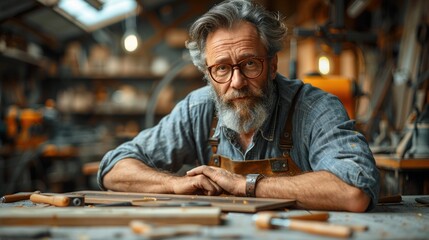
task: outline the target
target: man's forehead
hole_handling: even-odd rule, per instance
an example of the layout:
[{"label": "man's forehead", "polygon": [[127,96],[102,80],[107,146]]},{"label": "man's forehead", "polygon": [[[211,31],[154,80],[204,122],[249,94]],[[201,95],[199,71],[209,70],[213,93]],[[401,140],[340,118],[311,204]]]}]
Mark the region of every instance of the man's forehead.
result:
[{"label": "man's forehead", "polygon": [[206,45],[206,57],[213,59],[221,59],[235,57],[240,57],[253,56],[262,54],[265,49],[261,41],[258,33],[255,27],[251,23],[243,22],[231,28],[221,28],[209,34],[207,38]]},{"label": "man's forehead", "polygon": [[213,37],[213,35],[231,35],[229,36],[240,35],[245,34],[250,36],[259,38],[259,34],[255,25],[249,22],[245,21],[241,21],[234,24],[230,27],[220,27],[212,31],[208,34],[207,39]]}]

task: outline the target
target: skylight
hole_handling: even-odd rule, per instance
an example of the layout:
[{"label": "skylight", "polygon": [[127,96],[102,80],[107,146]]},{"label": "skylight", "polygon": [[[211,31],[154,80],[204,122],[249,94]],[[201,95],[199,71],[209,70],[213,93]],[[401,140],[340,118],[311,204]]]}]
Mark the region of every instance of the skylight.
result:
[{"label": "skylight", "polygon": [[137,14],[137,5],[136,0],[99,0],[103,3],[101,11],[96,9],[90,5],[84,0],[59,0],[58,7],[80,23],[89,31],[94,30],[119,21],[125,18]]}]

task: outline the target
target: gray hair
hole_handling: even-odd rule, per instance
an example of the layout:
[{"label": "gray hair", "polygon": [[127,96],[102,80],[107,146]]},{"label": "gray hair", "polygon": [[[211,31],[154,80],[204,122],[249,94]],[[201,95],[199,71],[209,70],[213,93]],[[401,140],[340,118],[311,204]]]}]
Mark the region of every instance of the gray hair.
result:
[{"label": "gray hair", "polygon": [[269,56],[273,56],[282,49],[284,39],[286,35],[287,29],[282,20],[283,20],[279,13],[273,13],[266,10],[261,6],[254,3],[248,0],[227,0],[215,6],[194,22],[190,29],[190,40],[186,42],[186,46],[189,50],[193,63],[200,71],[204,73],[206,68],[205,51],[206,42],[208,34],[222,28],[231,28],[237,23],[244,20],[253,24],[256,28],[264,45],[267,50]]}]

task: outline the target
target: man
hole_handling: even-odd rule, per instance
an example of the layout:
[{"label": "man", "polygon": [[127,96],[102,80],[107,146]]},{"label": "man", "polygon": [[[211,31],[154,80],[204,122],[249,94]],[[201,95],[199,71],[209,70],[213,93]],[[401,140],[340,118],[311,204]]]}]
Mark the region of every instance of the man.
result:
[{"label": "man", "polygon": [[[163,118],[157,126],[143,131],[132,140],[107,153],[100,164],[98,179],[101,188],[118,191],[161,193],[218,195],[223,193],[239,196],[247,196],[297,199],[297,207],[309,209],[341,210],[361,212],[371,208],[377,202],[378,190],[378,173],[370,150],[363,136],[354,130],[354,122],[350,120],[340,101],[335,97],[298,80],[289,80],[277,73],[277,53],[281,48],[287,30],[279,16],[270,13],[254,3],[243,0],[225,1],[214,7],[194,23],[190,30],[190,40],[187,45],[194,63],[205,75],[209,85],[191,93],[175,107],[169,115]],[[182,176],[174,175],[185,163],[197,166]]]}]

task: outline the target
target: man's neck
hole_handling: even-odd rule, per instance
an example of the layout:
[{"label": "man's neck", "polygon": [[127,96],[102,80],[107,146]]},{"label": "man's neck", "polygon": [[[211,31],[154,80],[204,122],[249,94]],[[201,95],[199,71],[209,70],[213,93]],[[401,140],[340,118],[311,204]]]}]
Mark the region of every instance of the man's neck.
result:
[{"label": "man's neck", "polygon": [[256,130],[252,130],[246,133],[240,133],[239,136],[239,142],[242,148],[242,149],[247,150],[251,143],[252,142],[255,131]]}]

